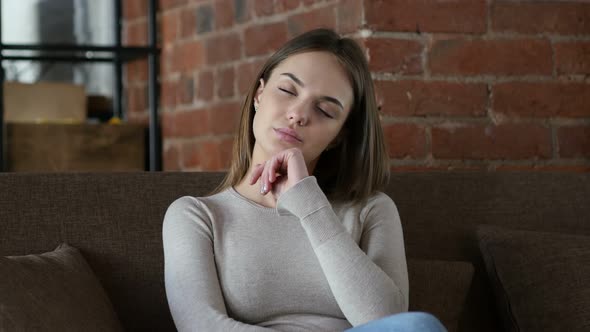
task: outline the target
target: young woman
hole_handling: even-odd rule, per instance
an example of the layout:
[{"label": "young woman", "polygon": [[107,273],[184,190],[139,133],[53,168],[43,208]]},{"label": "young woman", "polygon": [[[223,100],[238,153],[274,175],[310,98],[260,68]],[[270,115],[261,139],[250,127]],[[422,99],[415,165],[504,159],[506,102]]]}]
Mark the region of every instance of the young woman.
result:
[{"label": "young woman", "polygon": [[163,231],[166,288],[169,305],[177,328],[182,331],[340,331],[361,325],[360,331],[443,331],[442,325],[430,315],[418,313],[394,315],[408,310],[408,279],[402,230],[397,209],[390,198],[379,191],[388,179],[388,161],[374,95],[373,84],[363,52],[353,40],[340,37],[331,30],[319,29],[303,34],[287,43],[269,59],[258,75],[246,99],[234,148],[231,167],[224,181],[212,196],[204,197],[181,197],[170,206],[165,217]]}]

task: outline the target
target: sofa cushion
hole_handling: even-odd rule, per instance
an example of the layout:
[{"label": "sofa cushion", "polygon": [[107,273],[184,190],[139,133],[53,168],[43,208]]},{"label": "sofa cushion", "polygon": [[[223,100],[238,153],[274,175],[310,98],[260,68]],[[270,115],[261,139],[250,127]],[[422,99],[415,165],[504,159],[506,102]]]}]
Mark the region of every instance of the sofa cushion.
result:
[{"label": "sofa cushion", "polygon": [[496,227],[482,226],[477,232],[480,249],[494,290],[502,321],[507,331],[590,331],[590,237],[584,236],[542,232],[509,230]]},{"label": "sofa cushion", "polygon": [[0,257],[0,329],[8,331],[123,331],[110,302],[99,282],[81,254],[77,249],[66,244],[62,244],[54,251],[36,255]]},{"label": "sofa cushion", "polygon": [[450,332],[457,331],[459,320],[471,283],[474,271],[474,268],[471,262],[457,261],[427,260],[408,258],[408,270],[410,287],[409,302],[410,311],[424,311],[432,314],[437,317]]}]

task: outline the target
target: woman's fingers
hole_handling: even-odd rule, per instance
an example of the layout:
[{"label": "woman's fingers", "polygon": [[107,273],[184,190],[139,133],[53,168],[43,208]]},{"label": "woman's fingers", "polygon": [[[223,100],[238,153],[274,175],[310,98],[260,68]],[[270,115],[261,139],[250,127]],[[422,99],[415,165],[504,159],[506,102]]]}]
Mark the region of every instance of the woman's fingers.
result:
[{"label": "woman's fingers", "polygon": [[266,161],[265,165],[264,166],[264,170],[260,178],[261,183],[261,189],[260,191],[262,195],[265,195],[272,190],[272,184],[270,180],[270,174],[274,173],[273,164],[273,159]]},{"label": "woman's fingers", "polygon": [[278,157],[279,156],[275,156],[267,161],[264,166],[264,170],[260,178],[261,180],[261,192],[263,195],[269,192],[273,191],[273,188],[277,179],[277,175],[280,171],[281,166],[281,162]]},{"label": "woman's fingers", "polygon": [[256,165],[253,169],[250,181],[250,185],[258,184],[261,194],[265,195],[270,192],[278,194],[287,189],[295,183],[308,175],[307,168],[301,151],[297,149],[288,149],[278,153],[270,159],[261,164]]},{"label": "woman's fingers", "polygon": [[259,179],[260,191],[261,194],[264,195],[268,192],[268,178],[267,171],[269,162],[267,160],[264,164],[262,173]]}]

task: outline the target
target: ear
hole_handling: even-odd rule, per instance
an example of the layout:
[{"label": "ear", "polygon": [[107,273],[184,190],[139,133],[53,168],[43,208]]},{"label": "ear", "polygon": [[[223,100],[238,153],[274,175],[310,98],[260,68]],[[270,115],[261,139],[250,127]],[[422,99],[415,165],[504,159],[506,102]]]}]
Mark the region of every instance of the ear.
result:
[{"label": "ear", "polygon": [[254,97],[254,105],[257,106],[259,105],[260,101],[260,96],[264,89],[265,83],[263,78],[260,78],[258,87]]}]

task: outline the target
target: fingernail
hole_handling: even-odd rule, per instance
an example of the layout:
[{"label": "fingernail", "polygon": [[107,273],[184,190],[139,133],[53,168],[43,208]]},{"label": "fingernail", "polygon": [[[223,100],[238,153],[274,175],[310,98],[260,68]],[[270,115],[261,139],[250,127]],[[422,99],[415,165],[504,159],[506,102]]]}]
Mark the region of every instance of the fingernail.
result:
[{"label": "fingernail", "polygon": [[262,193],[260,194],[265,194],[267,190],[267,186],[265,185],[263,185],[260,192]]}]

